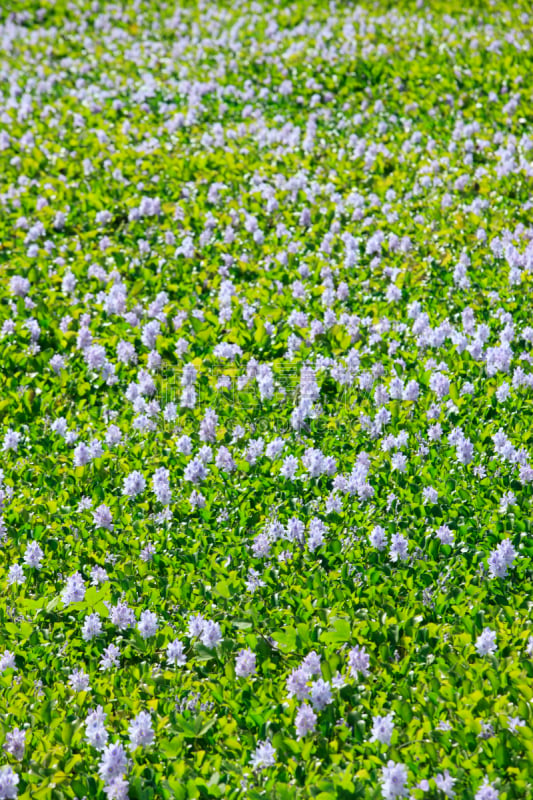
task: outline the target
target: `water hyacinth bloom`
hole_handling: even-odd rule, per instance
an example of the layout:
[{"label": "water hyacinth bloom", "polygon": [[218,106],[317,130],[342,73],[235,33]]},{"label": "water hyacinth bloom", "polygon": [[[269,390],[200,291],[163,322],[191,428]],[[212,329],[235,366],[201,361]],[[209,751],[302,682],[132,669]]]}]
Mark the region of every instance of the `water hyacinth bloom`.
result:
[{"label": "water hyacinth bloom", "polygon": [[19,443],[23,436],[18,432],[12,429],[8,429],[4,436],[2,448],[4,452],[12,451],[16,452],[18,448]]},{"label": "water hyacinth bloom", "polygon": [[70,675],[68,681],[70,686],[74,692],[82,692],[89,691],[90,687],[89,676],[82,670],[74,670]]},{"label": "water hyacinth bloom", "polygon": [[155,736],[152,726],[152,720],[151,716],[148,712],[142,711],[129,723],[128,733],[130,741],[129,748],[134,751],[137,747],[148,747],[153,743]]},{"label": "water hyacinth bloom", "polygon": [[166,648],[167,662],[168,666],[184,666],[187,661],[184,651],[184,644],[177,639],[168,643]]},{"label": "water hyacinth bloom", "polygon": [[496,640],[496,633],[489,628],[485,628],[476,640],[475,646],[478,653],[481,656],[491,655],[495,653],[497,649]]},{"label": "water hyacinth bloom", "polygon": [[124,776],[116,776],[104,787],[104,791],[108,799],[109,800],[129,800],[129,783]]},{"label": "water hyacinth bloom", "polygon": [[65,358],[60,355],[56,353],[52,357],[49,363],[50,367],[56,375],[59,375],[62,369],[64,369],[66,363]]},{"label": "water hyacinth bloom", "polygon": [[308,699],[310,692],[310,687],[308,686],[308,682],[311,677],[306,669],[302,667],[292,671],[287,680],[286,684],[289,697],[295,697],[300,700]]},{"label": "water hyacinth bloom", "polygon": [[103,710],[102,706],[98,706],[93,711],[89,712],[85,720],[85,733],[87,741],[97,750],[103,750],[107,743],[108,739],[108,733],[105,727],[106,714]]},{"label": "water hyacinth bloom", "polygon": [[310,691],[310,698],[314,709],[318,711],[322,710],[328,705],[333,702],[331,687],[329,683],[320,678],[312,684]]},{"label": "water hyacinth bloom", "polygon": [[105,435],[105,441],[108,446],[112,447],[122,442],[122,433],[119,427],[115,424],[111,424],[107,429]]},{"label": "water hyacinth bloom", "polygon": [[157,500],[163,505],[167,505],[171,502],[172,494],[169,484],[169,478],[170,474],[168,469],[164,468],[157,469],[152,478],[152,490],[156,496]]},{"label": "water hyacinth bloom", "polygon": [[85,618],[82,629],[82,637],[84,641],[90,641],[102,632],[102,623],[99,615],[97,612],[90,614]]},{"label": "water hyacinth bloom", "polygon": [[327,526],[318,518],[314,517],[310,520],[309,527],[309,531],[307,539],[307,545],[310,552],[314,552],[319,547],[324,544],[325,539],[325,535],[328,531]]},{"label": "water hyacinth bloom", "polygon": [[156,552],[156,547],[151,543],[147,543],[144,548],[140,551],[139,556],[142,561],[146,563],[150,562],[153,558]]},{"label": "water hyacinth bloom", "polygon": [[508,574],[508,570],[512,567],[514,562],[517,557],[517,553],[510,540],[505,538],[489,556],[488,561],[489,573],[491,578],[505,578]]},{"label": "water hyacinth bloom", "polygon": [[310,651],[305,657],[302,661],[301,665],[301,669],[310,677],[315,675],[319,675],[321,670],[321,659],[319,655],[314,651]]},{"label": "water hyacinth bloom", "polygon": [[254,539],[252,543],[252,550],[254,558],[266,558],[270,555],[271,545],[271,541],[269,537],[266,533],[259,533]]},{"label": "water hyacinth bloom", "polygon": [[146,486],[146,481],[143,475],[138,471],[133,471],[124,479],[122,493],[124,496],[134,497],[143,492]]},{"label": "water hyacinth bloom", "polygon": [[20,761],[24,757],[25,745],[25,738],[26,732],[16,727],[13,730],[6,733],[6,738],[3,746],[4,750],[15,758],[15,759]]},{"label": "water hyacinth bloom", "polygon": [[218,451],[215,461],[217,468],[229,473],[233,472],[235,470],[236,466],[235,462],[229,450],[225,446],[221,446]]},{"label": "water hyacinth bloom", "polygon": [[0,768],[0,800],[11,800],[17,797],[18,791],[19,776],[15,773],[10,765],[6,765]]},{"label": "water hyacinth bloom", "polygon": [[508,717],[508,727],[509,731],[513,733],[517,733],[520,727],[525,727],[525,721],[518,717]]},{"label": "water hyacinth bloom", "polygon": [[450,382],[448,378],[441,373],[437,372],[431,375],[430,382],[430,388],[437,396],[440,400],[448,394],[449,394],[450,388]]},{"label": "water hyacinth bloom", "polygon": [[123,776],[128,770],[129,764],[123,745],[119,743],[115,743],[104,746],[101,759],[98,770],[99,775],[106,785],[110,784],[115,778]]},{"label": "water hyacinth bloom", "polygon": [[376,525],[372,530],[369,536],[370,545],[380,551],[385,549],[387,544],[387,540],[385,531],[382,526]]},{"label": "water hyacinth bloom", "polygon": [[453,787],[455,780],[450,774],[448,770],[445,771],[436,775],[434,779],[437,787],[445,796],[450,798],[454,798],[456,794]]},{"label": "water hyacinth bloom", "polygon": [[313,732],[316,728],[317,716],[313,710],[308,704],[304,703],[300,707],[296,715],[295,720],[296,733],[297,739],[301,739],[309,733]]},{"label": "water hyacinth bloom", "polygon": [[203,631],[204,625],[206,621],[204,617],[200,613],[191,617],[188,624],[188,635],[192,638],[199,638]]},{"label": "water hyacinth bloom", "polygon": [[26,296],[29,292],[30,288],[30,281],[23,276],[16,275],[11,278],[9,285],[10,290],[13,295],[17,296],[22,297]]},{"label": "water hyacinth bloom", "polygon": [[255,750],[251,757],[250,762],[253,769],[264,769],[275,765],[275,756],[276,750],[269,741],[259,741]]},{"label": "water hyacinth bloom", "polygon": [[238,677],[246,678],[252,675],[256,670],[256,655],[249,649],[244,649],[239,652],[236,659],[235,668],[235,672]]},{"label": "water hyacinth bloom", "polygon": [[78,572],[76,572],[68,578],[65,586],[61,594],[61,598],[65,606],[78,602],[82,602],[85,596],[86,589],[82,575]]},{"label": "water hyacinth bloom", "polygon": [[103,652],[99,664],[99,670],[104,671],[120,666],[120,650],[115,644],[111,643]]},{"label": "water hyacinth bloom", "polygon": [[25,582],[26,578],[23,571],[21,565],[17,564],[13,564],[9,569],[7,577],[7,581],[8,585],[21,585]]},{"label": "water hyacinth bloom", "polygon": [[358,678],[359,672],[364,677],[369,676],[369,668],[370,658],[364,647],[356,646],[348,652],[348,666],[351,674],[354,679]]},{"label": "water hyacinth bloom", "polygon": [[110,619],[112,624],[116,626],[122,631],[134,626],[135,624],[135,615],[132,609],[127,606],[124,602],[119,601],[115,606],[110,608]]},{"label": "water hyacinth bloom", "polygon": [[392,712],[384,716],[373,716],[372,721],[372,730],[369,742],[373,742],[377,741],[383,744],[390,745],[392,734],[394,730],[393,713]]},{"label": "water hyacinth bloom", "polygon": [[14,653],[6,649],[0,658],[0,675],[4,673],[7,669],[16,669],[15,661],[15,657]]},{"label": "water hyacinth bloom", "polygon": [[200,636],[200,640],[204,646],[210,649],[214,649],[222,641],[222,633],[219,624],[210,620],[206,620],[203,625]]},{"label": "water hyacinth bloom", "polygon": [[112,531],[114,526],[110,510],[105,504],[102,504],[96,508],[93,513],[93,521],[96,527],[101,527],[108,530]]},{"label": "water hyacinth bloom", "polygon": [[294,479],[299,466],[298,459],[292,455],[288,455],[284,460],[280,472],[281,476],[290,480]]},{"label": "water hyacinth bloom", "polygon": [[158,619],[156,614],[148,610],[144,610],[141,614],[137,627],[138,630],[143,639],[154,637],[158,629]]},{"label": "water hyacinth bloom", "polygon": [[407,560],[409,556],[408,549],[408,539],[402,534],[393,534],[391,538],[391,543],[389,553],[389,557],[391,561],[396,562],[399,560],[403,561]]},{"label": "water hyacinth bloom", "polygon": [[96,565],[91,570],[91,586],[97,586],[105,582],[109,579],[106,570],[100,566]]},{"label": "water hyacinth bloom", "polygon": [[184,479],[193,483],[194,484],[198,484],[206,479],[207,473],[206,467],[200,458],[196,457],[187,464],[184,474]]},{"label": "water hyacinth bloom", "polygon": [[499,792],[492,786],[487,778],[485,778],[483,784],[478,790],[475,795],[475,800],[498,800],[499,796]]},{"label": "water hyacinth bloom", "polygon": [[285,446],[284,440],[280,438],[276,438],[267,444],[265,451],[266,458],[275,459],[280,455],[283,450]]},{"label": "water hyacinth bloom", "polygon": [[425,487],[422,494],[424,503],[429,503],[433,504],[437,503],[438,499],[438,492],[432,487]]},{"label": "water hyacinth bloom", "polygon": [[441,525],[436,531],[436,537],[440,540],[442,544],[453,546],[454,542],[454,535],[450,528],[446,525]]},{"label": "water hyacinth bloom", "polygon": [[382,797],[386,800],[393,800],[398,797],[406,797],[410,794],[407,785],[407,781],[408,777],[405,765],[389,760],[387,764],[382,770],[380,779],[382,790]]},{"label": "water hyacinth bloom", "polygon": [[28,566],[37,569],[41,569],[42,565],[41,563],[44,556],[44,553],[38,542],[34,541],[27,545],[24,556],[24,563]]},{"label": "water hyacinth bloom", "polygon": [[89,447],[84,443],[82,442],[76,446],[73,455],[73,464],[77,467],[84,466],[91,462],[91,453]]}]

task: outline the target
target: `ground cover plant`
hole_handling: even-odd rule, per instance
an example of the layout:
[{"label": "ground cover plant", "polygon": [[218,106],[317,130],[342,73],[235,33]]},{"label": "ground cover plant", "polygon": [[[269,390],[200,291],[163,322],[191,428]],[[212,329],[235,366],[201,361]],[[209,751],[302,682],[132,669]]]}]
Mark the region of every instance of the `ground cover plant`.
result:
[{"label": "ground cover plant", "polygon": [[0,800],[247,798],[524,800],[533,796],[532,452],[533,90],[532,14],[528,4],[436,2],[131,2],[18,0],[1,6],[0,57]]}]

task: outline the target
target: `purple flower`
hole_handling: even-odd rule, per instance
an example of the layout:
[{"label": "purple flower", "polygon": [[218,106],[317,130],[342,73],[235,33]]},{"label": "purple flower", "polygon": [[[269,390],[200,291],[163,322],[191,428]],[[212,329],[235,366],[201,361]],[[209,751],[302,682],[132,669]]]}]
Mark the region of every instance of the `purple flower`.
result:
[{"label": "purple flower", "polygon": [[41,569],[41,562],[44,556],[44,553],[38,542],[32,541],[27,545],[24,556],[24,563],[28,566],[37,569]]},{"label": "purple flower", "polygon": [[14,653],[6,649],[0,658],[0,676],[8,669],[16,669]]},{"label": "purple flower", "polygon": [[309,677],[309,673],[302,667],[293,671],[289,676],[286,684],[289,697],[295,696],[299,700],[303,700],[308,698],[310,693],[310,689],[308,685]]},{"label": "purple flower", "polygon": [[483,783],[476,793],[475,800],[498,800],[499,792],[489,783],[488,778],[485,778]]},{"label": "purple flower", "polygon": [[197,484],[203,481],[207,475],[206,467],[199,457],[197,457],[190,461],[185,470],[184,475],[184,479],[193,483],[193,484]]},{"label": "purple flower", "polygon": [[497,650],[496,639],[496,633],[489,628],[485,628],[477,639],[475,645],[477,651],[480,656],[492,655]]},{"label": "purple flower", "polygon": [[315,517],[310,520],[309,527],[309,533],[307,543],[310,552],[313,552],[324,543],[324,535],[328,530],[325,524],[318,518]]},{"label": "purple flower", "polygon": [[7,581],[8,585],[21,585],[25,582],[26,578],[22,568],[18,563],[14,563],[9,569],[7,577]]},{"label": "purple flower", "polygon": [[25,731],[16,727],[11,731],[7,732],[5,742],[3,746],[5,751],[11,755],[17,760],[22,760],[25,749]]},{"label": "purple flower", "polygon": [[89,641],[100,634],[102,631],[102,625],[100,617],[98,613],[91,613],[85,618],[82,630],[82,637],[84,641]]},{"label": "purple flower", "polygon": [[143,475],[138,471],[132,471],[124,480],[122,494],[127,496],[134,497],[143,492],[146,486],[146,481]]},{"label": "purple flower", "polygon": [[453,546],[454,542],[454,535],[450,528],[446,525],[442,525],[437,529],[436,534],[442,544],[449,545]]},{"label": "purple flower", "polygon": [[235,672],[238,677],[246,678],[253,674],[256,670],[256,655],[249,649],[244,649],[238,653],[235,666]]},{"label": "purple flower", "polygon": [[310,694],[310,698],[314,709],[318,711],[323,710],[325,707],[333,702],[331,687],[329,683],[321,678],[312,684]]},{"label": "purple flower", "polygon": [[276,751],[269,741],[259,741],[255,751],[250,759],[250,763],[253,769],[263,769],[275,765],[275,755]]},{"label": "purple flower", "polygon": [[353,678],[357,679],[359,671],[366,678],[369,674],[369,666],[370,658],[364,647],[357,646],[349,651],[348,658],[348,664],[350,672]]},{"label": "purple flower", "polygon": [[82,575],[78,571],[68,578],[61,595],[63,602],[67,607],[70,604],[83,601],[86,590]]},{"label": "purple flower", "polygon": [[10,450],[17,451],[19,443],[22,437],[20,433],[12,429],[8,429],[4,437],[2,450],[6,452]]},{"label": "purple flower", "polygon": [[101,672],[112,668],[120,666],[119,655],[120,657],[120,652],[118,647],[112,643],[103,651],[100,661],[99,666]]},{"label": "purple flower", "polygon": [[304,703],[299,709],[296,715],[295,723],[297,739],[300,739],[316,729],[317,716],[313,710],[308,704]]},{"label": "purple flower", "polygon": [[152,478],[152,489],[158,501],[159,502],[164,505],[168,505],[171,501],[172,497],[172,492],[169,485],[169,480],[170,474],[168,469],[164,468],[158,468],[155,472]]},{"label": "purple flower", "polygon": [[120,743],[116,743],[105,746],[99,766],[98,773],[105,784],[109,784],[115,778],[120,777],[126,773],[128,769],[128,761],[124,747]]},{"label": "purple flower", "polygon": [[392,712],[384,716],[373,716],[372,721],[372,732],[370,742],[381,742],[379,743],[390,745],[392,733],[394,729],[393,712]]},{"label": "purple flower", "polygon": [[434,779],[436,785],[438,789],[444,793],[446,797],[453,798],[456,794],[453,787],[455,780],[450,774],[448,770],[445,771],[436,775]]},{"label": "purple flower", "polygon": [[155,636],[158,628],[158,619],[156,614],[148,610],[146,610],[141,613],[140,619],[137,625],[138,630],[143,639],[147,639]]},{"label": "purple flower", "polygon": [[184,654],[184,644],[177,639],[168,643],[166,649],[167,659],[167,663],[172,666],[184,666],[187,660]]},{"label": "purple flower", "polygon": [[319,675],[321,671],[321,660],[319,655],[314,651],[310,651],[307,655],[303,660],[301,664],[301,669],[306,673],[309,678],[315,675]]},{"label": "purple flower", "polygon": [[425,487],[422,494],[424,503],[429,503],[433,504],[437,502],[438,498],[438,492],[432,487]]},{"label": "purple flower", "polygon": [[0,800],[11,800],[17,797],[18,790],[16,789],[19,782],[19,777],[13,770],[11,766],[7,765],[0,769]]},{"label": "purple flower", "polygon": [[488,561],[489,571],[491,578],[505,578],[508,573],[508,569],[512,567],[514,562],[517,557],[517,553],[513,545],[509,539],[504,539],[489,556]]},{"label": "purple flower", "polygon": [[134,751],[137,747],[145,747],[150,746],[153,742],[155,737],[152,725],[152,720],[151,716],[148,712],[142,711],[129,723],[128,733],[130,741],[129,748]]},{"label": "purple flower", "polygon": [[27,295],[30,289],[30,281],[26,278],[20,275],[16,275],[11,278],[9,286],[12,294],[16,296],[23,297]]},{"label": "purple flower", "polygon": [[189,621],[188,628],[188,635],[192,638],[198,638],[201,636],[206,620],[200,613],[196,615],[191,617]]},{"label": "purple flower", "polygon": [[70,675],[68,679],[69,684],[74,692],[82,692],[89,691],[90,687],[89,676],[82,670],[74,670]]},{"label": "purple flower", "polygon": [[380,780],[382,787],[382,797],[386,800],[393,800],[398,797],[406,797],[410,794],[407,785],[407,770],[405,765],[389,760],[387,764],[383,769],[381,775]]},{"label": "purple flower", "polygon": [[371,546],[381,551],[385,549],[387,542],[385,530],[382,526],[376,525],[372,530],[369,537],[369,541]]},{"label": "purple flower", "polygon": [[110,608],[110,617],[112,624],[117,626],[121,630],[125,630],[135,625],[135,616],[133,611],[124,603],[120,601],[115,606]]},{"label": "purple flower", "polygon": [[102,504],[96,508],[93,513],[93,521],[96,527],[101,527],[109,530],[113,530],[113,523],[111,513],[109,508],[104,504]]},{"label": "purple flower", "polygon": [[108,733],[105,728],[105,724],[106,715],[101,706],[97,706],[97,708],[89,713],[85,720],[86,737],[89,743],[98,750],[103,750],[108,741]]},{"label": "purple flower", "polygon": [[391,544],[389,552],[389,557],[391,561],[395,562],[399,560],[405,561],[408,557],[408,539],[402,534],[397,533],[392,535],[391,540]]},{"label": "purple flower", "polygon": [[200,636],[200,640],[204,646],[210,649],[214,649],[219,644],[222,639],[222,636],[219,624],[210,620],[206,620],[203,625],[202,631]]},{"label": "purple flower", "polygon": [[124,776],[116,776],[104,787],[104,792],[106,793],[108,800],[128,800],[129,796],[128,792],[129,790],[129,784],[127,780]]}]

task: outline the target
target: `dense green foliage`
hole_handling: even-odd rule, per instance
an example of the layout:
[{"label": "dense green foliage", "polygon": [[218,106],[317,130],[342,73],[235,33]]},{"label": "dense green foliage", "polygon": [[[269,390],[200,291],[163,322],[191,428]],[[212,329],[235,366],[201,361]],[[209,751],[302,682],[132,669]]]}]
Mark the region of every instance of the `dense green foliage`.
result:
[{"label": "dense green foliage", "polygon": [[[174,3],[25,2],[4,5],[1,15],[0,208],[0,540],[0,768],[10,765],[23,800],[197,798],[297,800],[399,797],[522,800],[533,797],[532,467],[532,304],[533,48],[530,9],[503,3]],[[104,775],[105,754],[87,734],[86,718],[101,705],[109,742],[122,743],[130,763]],[[137,748],[131,720],[148,711],[153,731]],[[391,736],[372,737],[377,717],[390,714]],[[386,783],[387,769],[406,769],[397,790]],[[0,799],[11,797],[10,773],[0,771]],[[302,707],[315,710],[307,733],[298,721]],[[295,669],[306,685],[299,698],[290,681]],[[14,746],[13,729],[26,730],[23,753]],[[301,671],[302,661],[314,651],[321,665]],[[124,625],[117,624],[119,603],[126,604]]]}]

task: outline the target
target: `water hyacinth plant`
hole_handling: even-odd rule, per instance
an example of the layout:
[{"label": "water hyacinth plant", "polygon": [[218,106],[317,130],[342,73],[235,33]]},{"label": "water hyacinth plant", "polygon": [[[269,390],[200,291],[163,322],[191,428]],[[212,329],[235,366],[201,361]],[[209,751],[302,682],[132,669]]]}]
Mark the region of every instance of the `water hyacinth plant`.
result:
[{"label": "water hyacinth plant", "polygon": [[187,800],[191,798],[299,799],[526,800],[533,797],[533,658],[531,501],[533,496],[533,198],[533,16],[528,4],[333,0],[107,3],[102,0],[11,0],[0,8],[0,550],[0,800]]}]

